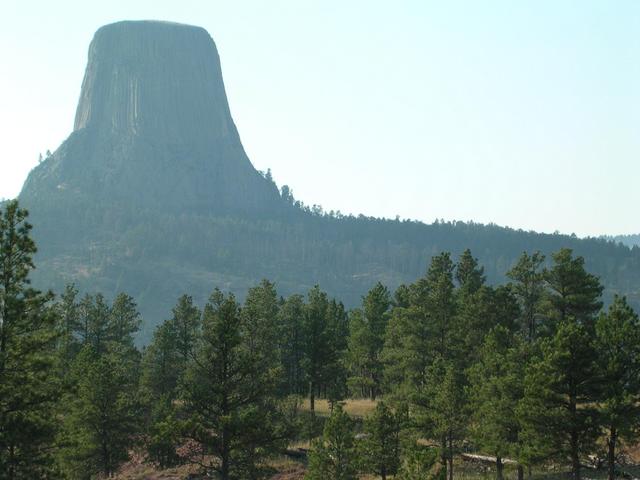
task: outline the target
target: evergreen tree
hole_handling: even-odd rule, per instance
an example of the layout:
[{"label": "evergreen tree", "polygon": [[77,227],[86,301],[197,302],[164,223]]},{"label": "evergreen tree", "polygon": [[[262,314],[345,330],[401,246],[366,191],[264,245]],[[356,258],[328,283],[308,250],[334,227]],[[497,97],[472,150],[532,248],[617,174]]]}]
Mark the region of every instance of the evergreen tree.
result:
[{"label": "evergreen tree", "polygon": [[518,408],[519,416],[523,422],[523,437],[534,454],[539,457],[545,456],[561,460],[570,459],[574,480],[580,480],[581,470],[581,458],[592,450],[599,431],[599,427],[595,402],[598,398],[599,379],[596,364],[597,353],[595,349],[594,339],[583,324],[571,319],[559,322],[553,337],[542,340],[540,358],[532,359],[525,377],[524,397]]},{"label": "evergreen tree", "polygon": [[374,397],[374,393],[376,386],[374,378],[376,367],[375,358],[373,354],[374,350],[374,343],[373,333],[369,327],[361,310],[357,309],[350,313],[348,345],[348,359],[349,369],[351,374],[348,380],[350,388],[354,395],[361,397]]},{"label": "evergreen tree", "polygon": [[274,369],[279,366],[280,354],[277,350],[279,342],[278,316],[279,306],[275,284],[263,279],[260,284],[249,289],[242,311],[244,323],[247,329],[249,346],[254,354],[262,356],[261,364]]},{"label": "evergreen tree", "polygon": [[139,353],[135,347],[133,337],[141,323],[134,300],[125,294],[117,295],[111,307],[100,293],[94,296],[85,296],[79,305],[78,338],[83,346],[71,365],[69,391],[63,396],[64,408],[62,413],[63,425],[59,440],[62,446],[59,460],[64,471],[72,478],[89,478],[97,474],[112,475],[122,463],[128,459],[130,447],[134,444],[139,433],[140,419],[139,402],[137,398],[139,374]]},{"label": "evergreen tree", "polygon": [[596,323],[597,345],[601,382],[600,415],[605,432],[608,451],[608,470],[609,480],[613,480],[615,476],[616,448],[620,439],[632,441],[638,438],[638,429],[640,425],[640,408],[639,404],[640,394],[640,319],[627,303],[625,298],[616,296],[607,313],[601,313]]},{"label": "evergreen tree", "polygon": [[160,325],[155,331],[152,342],[145,350],[142,360],[140,397],[144,406],[145,416],[145,428],[147,435],[147,451],[151,460],[162,467],[172,466],[180,462],[177,450],[180,440],[180,425],[176,418],[175,400],[178,396],[178,385],[182,379],[182,371],[175,366],[180,366],[183,358],[177,347],[178,339],[175,322],[169,320]]},{"label": "evergreen tree", "polygon": [[337,402],[344,399],[348,395],[347,382],[346,354],[349,330],[348,316],[343,304],[333,299],[329,302],[327,311],[328,351],[326,352],[324,370],[322,378],[324,393],[332,409]]},{"label": "evergreen tree", "polygon": [[544,278],[549,289],[547,314],[551,323],[548,328],[552,333],[556,324],[571,319],[584,325],[590,333],[593,333],[594,323],[594,316],[600,311],[602,304],[600,299],[603,289],[597,277],[589,273],[585,270],[583,257],[573,257],[573,252],[569,249],[564,248],[553,254],[553,264],[552,268],[544,272]]},{"label": "evergreen tree", "polygon": [[270,369],[263,369],[259,364],[263,359],[261,354],[254,354],[250,347],[249,332],[239,306],[232,294],[226,297],[217,289],[212,295],[204,310],[202,339],[185,378],[183,395],[184,411],[188,418],[187,436],[200,445],[199,453],[191,456],[190,461],[197,463],[208,473],[217,472],[223,480],[259,478],[264,474],[261,461],[285,445],[286,435],[280,428],[278,411],[274,404],[276,380]]},{"label": "evergreen tree", "polygon": [[61,377],[67,378],[70,372],[71,365],[75,357],[79,352],[81,346],[77,338],[77,334],[80,330],[80,309],[77,301],[78,291],[74,285],[67,285],[57,304],[58,312],[56,328],[57,334],[57,342],[56,349],[58,360],[58,366]]},{"label": "evergreen tree", "polygon": [[327,358],[331,353],[331,333],[327,327],[327,318],[329,303],[326,293],[323,292],[316,286],[309,291],[305,310],[303,327],[305,342],[304,349],[303,366],[306,376],[311,411],[315,413],[315,399],[319,389],[326,375]]},{"label": "evergreen tree", "polygon": [[[416,326],[424,326],[424,319],[413,314],[412,299],[415,288],[402,285],[394,294],[393,308],[391,309],[389,322],[384,337],[384,344],[381,354],[381,359],[383,366],[383,385],[386,397],[395,400],[406,399],[409,390],[413,385],[413,380],[417,377],[413,368],[416,363],[420,363],[419,368],[426,369],[428,351],[424,346],[423,336],[418,335],[412,343],[410,340],[417,330]],[[419,352],[412,356],[412,347],[417,347]]]},{"label": "evergreen tree", "polygon": [[64,400],[67,406],[64,418],[64,427],[60,441],[63,446],[61,454],[61,463],[66,474],[71,478],[90,478],[99,473],[106,477],[115,473],[120,465],[129,458],[129,449],[135,442],[139,424],[139,413],[136,399],[137,383],[135,368],[116,353],[107,351],[98,354],[90,345],[86,345],[74,361],[74,374],[77,379],[76,391]]},{"label": "evergreen tree", "polygon": [[175,306],[172,311],[171,326],[169,329],[175,337],[175,348],[178,354],[175,365],[178,377],[182,377],[184,374],[195,349],[197,339],[199,335],[200,321],[201,313],[197,306],[193,305],[192,297],[187,295],[182,295]]},{"label": "evergreen tree", "polygon": [[350,382],[359,386],[361,396],[369,396],[373,401],[381,391],[383,368],[381,356],[389,315],[389,309],[391,304],[389,292],[382,284],[378,282],[363,299],[363,310],[354,311],[349,322],[349,361],[353,376]]},{"label": "evergreen tree", "polygon": [[428,324],[431,328],[432,344],[431,350],[437,355],[444,359],[450,358],[455,347],[454,342],[456,332],[454,327],[456,310],[453,279],[454,266],[449,253],[447,252],[434,257],[428,270],[425,281],[426,295],[423,307],[424,313],[429,320]]},{"label": "evergreen tree", "polygon": [[365,471],[380,476],[382,480],[386,480],[388,475],[396,475],[400,464],[400,433],[402,425],[402,419],[400,415],[394,413],[383,401],[379,401],[373,413],[365,419],[364,429],[365,433],[360,450]]},{"label": "evergreen tree", "polygon": [[300,295],[292,295],[283,302],[279,310],[279,347],[281,358],[281,363],[283,370],[283,380],[284,384],[282,388],[285,394],[289,394],[304,395],[308,393],[305,384],[305,373],[303,369],[303,364],[305,341],[303,321],[305,313],[304,297]]},{"label": "evergreen tree", "polygon": [[540,252],[535,252],[531,256],[524,252],[521,256],[516,264],[511,270],[507,272],[507,276],[513,281],[513,290],[519,301],[522,314],[522,322],[525,329],[528,341],[532,342],[536,337],[537,328],[540,321],[541,313],[541,304],[544,293],[544,274],[541,267],[544,262],[545,258]]},{"label": "evergreen tree", "polygon": [[160,468],[164,469],[183,463],[183,459],[179,452],[182,440],[181,436],[182,432],[183,422],[179,419],[177,410],[172,400],[167,395],[159,398],[156,402],[146,406],[150,411],[149,414],[150,420],[147,427],[146,448],[149,459]]},{"label": "evergreen tree", "polygon": [[41,293],[29,287],[29,275],[34,267],[32,258],[37,249],[30,236],[31,225],[27,221],[28,211],[19,208],[17,201],[9,201],[0,213],[0,478],[12,479],[45,478],[51,465],[51,450],[55,428],[54,407],[58,385],[54,369],[55,325],[55,310],[48,305],[53,295]]},{"label": "evergreen tree", "polygon": [[456,266],[455,277],[461,290],[466,294],[472,294],[476,292],[484,285],[486,278],[484,275],[484,268],[479,266],[477,259],[473,257],[470,250],[466,249],[461,256]]},{"label": "evergreen tree", "polygon": [[115,298],[110,309],[108,326],[109,340],[114,343],[119,345],[124,349],[135,350],[133,335],[138,331],[142,322],[139,312],[137,310],[137,305],[132,297],[124,293],[120,293]]},{"label": "evergreen tree", "polygon": [[359,460],[356,447],[352,421],[341,405],[337,405],[325,425],[322,437],[314,441],[309,456],[309,464],[307,473],[305,477],[306,480],[356,480]]},{"label": "evergreen tree", "polygon": [[436,357],[451,360],[457,350],[456,341],[459,335],[456,329],[456,303],[453,279],[454,266],[448,253],[443,253],[433,258],[426,275],[407,288],[402,289],[400,300],[403,306],[397,306],[393,309],[385,337],[385,344],[383,353],[385,381],[388,389],[397,389],[404,394],[408,394],[413,390],[422,388],[426,383],[425,373]]},{"label": "evergreen tree", "polygon": [[142,360],[141,386],[153,401],[165,396],[172,398],[176,398],[176,389],[180,380],[180,370],[175,367],[184,359],[177,346],[177,335],[174,322],[166,321],[156,328],[151,344],[145,349]]},{"label": "evergreen tree", "polygon": [[87,345],[99,356],[103,354],[109,349],[111,337],[110,326],[110,308],[103,295],[99,293],[94,296],[87,294],[82,300],[80,304],[81,314],[81,322],[79,335],[82,346]]},{"label": "evergreen tree", "polygon": [[496,480],[503,480],[503,459],[509,456],[520,457],[520,423],[517,417],[517,408],[524,394],[524,387],[522,379],[524,374],[521,347],[516,336],[506,328],[498,325],[491,330],[484,340],[478,362],[472,366],[469,372],[470,379],[469,390],[472,425],[471,433],[475,442],[483,451],[496,457]]},{"label": "evergreen tree", "polygon": [[465,436],[468,422],[468,401],[465,390],[466,379],[463,373],[453,362],[437,357],[426,372],[426,383],[414,393],[412,400],[417,408],[415,421],[425,437],[436,439],[439,443],[441,462],[448,474],[449,480],[453,480],[453,458]]}]

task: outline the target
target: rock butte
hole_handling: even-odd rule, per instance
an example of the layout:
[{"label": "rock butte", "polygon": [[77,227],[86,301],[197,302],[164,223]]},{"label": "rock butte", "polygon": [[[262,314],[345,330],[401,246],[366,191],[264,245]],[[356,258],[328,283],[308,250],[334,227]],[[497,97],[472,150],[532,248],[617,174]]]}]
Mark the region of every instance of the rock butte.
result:
[{"label": "rock butte", "polygon": [[181,211],[234,212],[264,214],[283,207],[275,187],[254,169],[245,153],[230,113],[223,82],[219,57],[213,40],[204,28],[174,23],[153,21],[124,21],[102,27],[96,33],[89,49],[88,60],[75,119],[74,131],[49,160],[32,172],[21,193],[21,199],[29,203],[34,196],[47,195],[54,202],[59,195],[68,196],[70,191],[81,201],[86,194],[93,199],[126,200],[129,205],[160,207]]}]

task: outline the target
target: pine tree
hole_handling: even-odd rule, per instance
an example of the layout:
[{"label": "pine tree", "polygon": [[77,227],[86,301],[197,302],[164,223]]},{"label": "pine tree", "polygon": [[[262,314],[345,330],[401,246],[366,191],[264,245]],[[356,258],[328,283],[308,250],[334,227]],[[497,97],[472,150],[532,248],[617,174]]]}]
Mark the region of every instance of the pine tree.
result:
[{"label": "pine tree", "polygon": [[[412,343],[410,340],[417,329],[418,325],[424,327],[424,318],[413,316],[412,298],[415,287],[402,285],[394,293],[393,307],[390,313],[390,317],[384,338],[384,344],[381,354],[381,359],[383,366],[383,388],[387,399],[398,400],[406,399],[409,390],[413,387],[416,376],[416,370],[423,371],[428,362],[428,349],[424,346],[425,342],[420,340],[424,337],[419,335]],[[413,346],[418,347],[418,352],[411,351]],[[417,369],[414,368],[416,363],[420,364]]]},{"label": "pine tree", "polygon": [[145,349],[141,366],[140,398],[144,407],[145,419],[145,429],[147,436],[146,448],[151,460],[164,468],[178,464],[180,460],[177,450],[180,442],[180,425],[176,417],[175,401],[178,397],[178,386],[183,378],[183,371],[176,367],[181,365],[183,358],[178,349],[176,325],[169,319],[156,328],[151,344]]},{"label": "pine tree", "polygon": [[518,408],[519,416],[523,423],[523,437],[532,453],[539,457],[547,456],[561,461],[570,460],[574,480],[580,480],[581,470],[581,458],[592,450],[599,431],[599,427],[595,402],[598,398],[599,379],[596,364],[597,354],[592,336],[584,325],[572,319],[568,319],[558,324],[554,336],[540,341],[541,356],[532,360],[525,377],[524,397]]},{"label": "pine tree", "polygon": [[459,288],[456,292],[456,313],[455,322],[452,329],[452,340],[451,355],[457,359],[458,364],[462,369],[467,368],[477,360],[486,334],[497,325],[505,326],[511,331],[517,328],[517,319],[519,315],[519,308],[515,298],[511,293],[509,288],[502,286],[495,288],[486,286],[482,286],[473,293]]},{"label": "pine tree", "polygon": [[348,347],[350,368],[354,374],[351,379],[351,383],[359,387],[361,396],[369,396],[373,401],[381,391],[383,372],[383,366],[381,356],[384,343],[385,333],[389,319],[390,297],[388,289],[378,282],[363,299],[363,308],[353,312],[349,323],[349,343]]},{"label": "pine tree", "polygon": [[64,446],[61,453],[61,463],[66,474],[72,478],[89,478],[99,473],[105,476],[115,473],[119,466],[129,458],[129,449],[134,443],[139,421],[139,413],[136,398],[137,382],[134,369],[119,356],[111,352],[96,353],[90,345],[86,345],[74,361],[74,373],[77,379],[76,391],[66,399],[67,406],[64,422],[64,428],[60,442]]},{"label": "pine tree", "polygon": [[115,298],[112,303],[109,314],[108,329],[109,341],[119,345],[124,349],[135,350],[133,335],[138,331],[141,325],[142,321],[135,302],[132,297],[124,293],[120,293]]},{"label": "pine tree", "polygon": [[248,331],[250,347],[255,354],[263,357],[262,361],[275,368],[279,362],[279,354],[277,350],[279,333],[278,324],[278,318],[279,304],[275,284],[267,280],[262,280],[260,284],[249,289],[242,311],[244,322]]},{"label": "pine tree", "polygon": [[102,294],[99,293],[94,296],[86,294],[80,303],[81,317],[81,322],[79,334],[81,344],[90,346],[97,356],[101,355],[108,350],[110,343],[110,327],[109,323],[110,317],[110,309],[106,300]]},{"label": "pine tree", "polygon": [[52,299],[52,294],[43,294],[29,287],[29,275],[34,267],[32,258],[37,249],[30,236],[31,225],[27,221],[28,212],[20,208],[16,201],[9,201],[0,213],[0,477],[9,479],[46,477],[51,464],[51,449],[55,432],[55,419],[53,415],[57,388],[57,377],[54,373],[54,349],[56,341],[55,324],[55,310],[48,305]]},{"label": "pine tree", "polygon": [[479,266],[477,259],[473,257],[470,250],[466,249],[461,256],[456,266],[455,277],[461,290],[466,294],[472,294],[476,292],[484,285],[486,278],[484,275],[484,268]]},{"label": "pine tree", "polygon": [[503,480],[503,461],[507,456],[520,457],[520,434],[521,426],[517,416],[517,408],[524,394],[522,353],[518,338],[506,328],[498,325],[491,330],[484,340],[478,362],[472,366],[469,372],[470,380],[469,389],[472,424],[471,434],[476,444],[485,452],[496,457],[496,480]]},{"label": "pine tree", "polygon": [[426,295],[423,312],[429,320],[428,323],[431,328],[432,342],[431,350],[438,356],[444,359],[450,358],[454,349],[455,333],[454,325],[456,310],[453,279],[454,265],[448,252],[433,257],[425,279]]},{"label": "pine tree", "polygon": [[304,299],[302,295],[292,295],[283,302],[279,310],[279,349],[281,357],[281,363],[283,371],[283,385],[281,389],[286,394],[304,395],[308,392],[305,386],[305,374],[303,368],[303,362],[305,343],[303,324],[303,320],[305,312]]},{"label": "pine tree", "polygon": [[325,363],[322,376],[322,382],[325,395],[332,409],[338,401],[343,400],[348,395],[347,382],[346,354],[349,331],[348,316],[343,304],[333,299],[329,302],[327,313],[328,350],[325,356]]},{"label": "pine tree", "polygon": [[56,325],[57,337],[56,349],[58,360],[58,366],[61,377],[67,378],[70,372],[71,364],[78,353],[81,347],[77,337],[77,333],[80,329],[80,308],[77,301],[78,291],[74,285],[67,285],[57,304],[58,314],[58,320]]},{"label": "pine tree", "polygon": [[438,440],[442,466],[446,468],[450,480],[453,479],[453,464],[454,456],[464,438],[468,424],[468,400],[465,390],[466,379],[464,373],[452,362],[438,356],[427,370],[425,384],[412,395],[412,402],[417,408],[415,423],[426,438],[432,438]]},{"label": "pine tree", "polygon": [[355,440],[352,421],[341,405],[337,405],[325,425],[322,437],[314,441],[309,456],[309,464],[308,469],[305,480],[356,480],[359,460]]},{"label": "pine tree", "polygon": [[175,306],[172,311],[171,328],[175,337],[175,347],[178,354],[175,365],[178,377],[182,377],[184,374],[195,349],[196,343],[199,333],[201,313],[197,306],[193,305],[193,300],[191,296],[186,295],[182,295]]},{"label": "pine tree", "polygon": [[176,367],[182,359],[182,355],[177,346],[177,335],[174,322],[166,321],[157,327],[154,333],[152,342],[146,347],[142,360],[141,386],[149,397],[154,401],[159,398],[163,397],[176,398],[176,389],[181,378],[180,371]]},{"label": "pine tree", "polygon": [[400,434],[402,426],[402,420],[401,416],[393,412],[383,401],[379,401],[373,413],[365,419],[364,430],[365,434],[360,447],[362,461],[365,471],[380,476],[382,480],[386,480],[388,475],[396,475],[400,464]]},{"label": "pine tree", "polygon": [[532,342],[536,337],[537,328],[541,318],[541,303],[544,293],[544,274],[541,267],[544,262],[545,258],[540,252],[535,252],[531,256],[524,252],[521,256],[516,264],[511,270],[507,272],[507,276],[513,281],[513,289],[515,294],[519,301],[522,314],[523,323],[528,341]]},{"label": "pine tree", "polygon": [[602,423],[605,430],[608,453],[608,469],[609,480],[613,480],[615,476],[616,448],[620,439],[632,441],[638,438],[638,429],[640,425],[640,407],[638,403],[640,396],[640,319],[627,303],[625,298],[616,296],[607,313],[601,313],[596,323],[597,347],[602,390],[599,404]]},{"label": "pine tree", "polygon": [[357,309],[350,312],[348,344],[348,364],[351,375],[348,379],[349,386],[354,395],[361,397],[373,397],[376,386],[374,378],[377,365],[374,355],[374,342],[373,334],[363,314],[362,310]]},{"label": "pine tree", "polygon": [[402,305],[394,308],[391,313],[391,319],[387,329],[382,357],[384,362],[384,375],[388,389],[398,390],[404,396],[413,390],[421,388],[426,384],[425,373],[436,357],[448,360],[454,359],[458,350],[456,343],[460,336],[456,328],[456,301],[453,280],[454,266],[449,253],[443,253],[433,258],[426,275],[410,286],[399,291],[402,298],[398,299]]},{"label": "pine tree", "polygon": [[554,263],[551,269],[544,271],[544,277],[550,292],[548,299],[549,305],[546,312],[550,322],[547,329],[553,332],[556,325],[566,320],[571,319],[584,325],[589,332],[593,333],[594,323],[594,317],[600,310],[602,306],[601,297],[603,288],[597,277],[589,273],[585,269],[583,257],[573,257],[572,250],[565,248],[553,254]]},{"label": "pine tree", "polygon": [[79,317],[77,335],[83,347],[73,360],[69,380],[69,390],[63,397],[63,426],[58,442],[63,446],[59,456],[59,462],[63,470],[72,478],[84,478],[99,474],[106,476],[113,474],[122,463],[128,459],[129,451],[140,431],[140,403],[137,397],[139,374],[139,353],[134,345],[134,336],[140,324],[140,319],[133,299],[125,294],[119,294],[110,306],[100,293],[94,296],[85,296],[79,305]]},{"label": "pine tree", "polygon": [[308,298],[304,314],[304,321],[303,325],[305,342],[303,360],[302,362],[306,377],[311,411],[315,413],[315,399],[319,389],[326,375],[327,358],[331,352],[331,341],[330,332],[327,327],[327,318],[329,303],[326,293],[323,292],[316,286],[308,292]]},{"label": "pine tree", "polygon": [[262,355],[254,353],[250,347],[249,332],[240,308],[233,295],[225,296],[217,289],[212,295],[204,310],[202,339],[196,351],[196,355],[187,372],[183,389],[183,408],[188,421],[186,434],[201,447],[189,460],[199,464],[208,473],[217,472],[223,480],[259,478],[263,472],[262,460],[284,446],[286,434],[280,427],[279,413],[274,403],[276,379],[271,370],[261,368]]}]

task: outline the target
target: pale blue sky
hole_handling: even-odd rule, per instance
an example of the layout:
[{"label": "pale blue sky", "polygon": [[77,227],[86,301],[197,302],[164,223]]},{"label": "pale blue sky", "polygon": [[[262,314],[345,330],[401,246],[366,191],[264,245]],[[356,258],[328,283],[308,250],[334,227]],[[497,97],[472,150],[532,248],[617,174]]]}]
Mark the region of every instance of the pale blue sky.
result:
[{"label": "pale blue sky", "polygon": [[412,218],[430,222],[437,218],[491,222],[520,228],[591,235],[640,232],[640,1],[635,0],[427,1],[211,1],[50,1],[5,0],[0,7],[0,59],[0,128],[3,154],[0,160],[0,197],[15,197],[39,153],[57,147],[71,131],[90,39],[102,24],[125,19],[162,19],[194,24],[207,28],[218,46],[231,110],[245,147],[256,169],[271,168],[278,184],[289,183],[298,199],[330,209],[377,216]]}]

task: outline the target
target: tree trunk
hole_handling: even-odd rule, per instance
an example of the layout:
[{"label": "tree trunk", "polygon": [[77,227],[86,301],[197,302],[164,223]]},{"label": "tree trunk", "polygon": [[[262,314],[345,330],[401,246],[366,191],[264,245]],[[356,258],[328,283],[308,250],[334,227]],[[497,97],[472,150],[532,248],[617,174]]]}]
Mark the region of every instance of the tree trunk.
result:
[{"label": "tree trunk", "polygon": [[500,456],[496,456],[496,480],[503,480],[503,471],[504,465]]},{"label": "tree trunk", "polygon": [[517,480],[524,480],[524,472],[523,468],[521,464],[518,464],[517,469]]},{"label": "tree trunk", "polygon": [[9,467],[7,474],[7,476],[8,480],[13,480],[15,477],[15,470],[14,447],[12,444],[9,449],[9,457],[8,461]]},{"label": "tree trunk", "polygon": [[453,480],[453,447],[452,436],[450,432],[449,437],[449,473],[448,471],[449,476],[449,480]]},{"label": "tree trunk", "polygon": [[617,438],[617,431],[615,427],[611,427],[608,442],[608,480],[615,480],[615,453]]},{"label": "tree trunk", "polygon": [[441,452],[440,461],[445,471],[444,477],[446,480],[447,476],[448,465],[447,456],[447,437],[446,435],[442,437],[441,444]]},{"label": "tree trunk", "polygon": [[310,382],[309,392],[310,404],[310,409],[312,414],[315,414],[315,387],[313,383],[314,382]]},{"label": "tree trunk", "polygon": [[229,443],[228,439],[227,426],[223,427],[222,438],[221,464],[221,480],[229,480]]},{"label": "tree trunk", "polygon": [[381,478],[382,480],[386,480],[387,476],[386,475],[386,468],[384,465],[381,470]]},{"label": "tree trunk", "polygon": [[571,434],[571,452],[572,472],[574,480],[580,480],[581,476],[581,470],[580,472],[581,467],[579,459],[578,438],[577,434],[574,430]]}]

